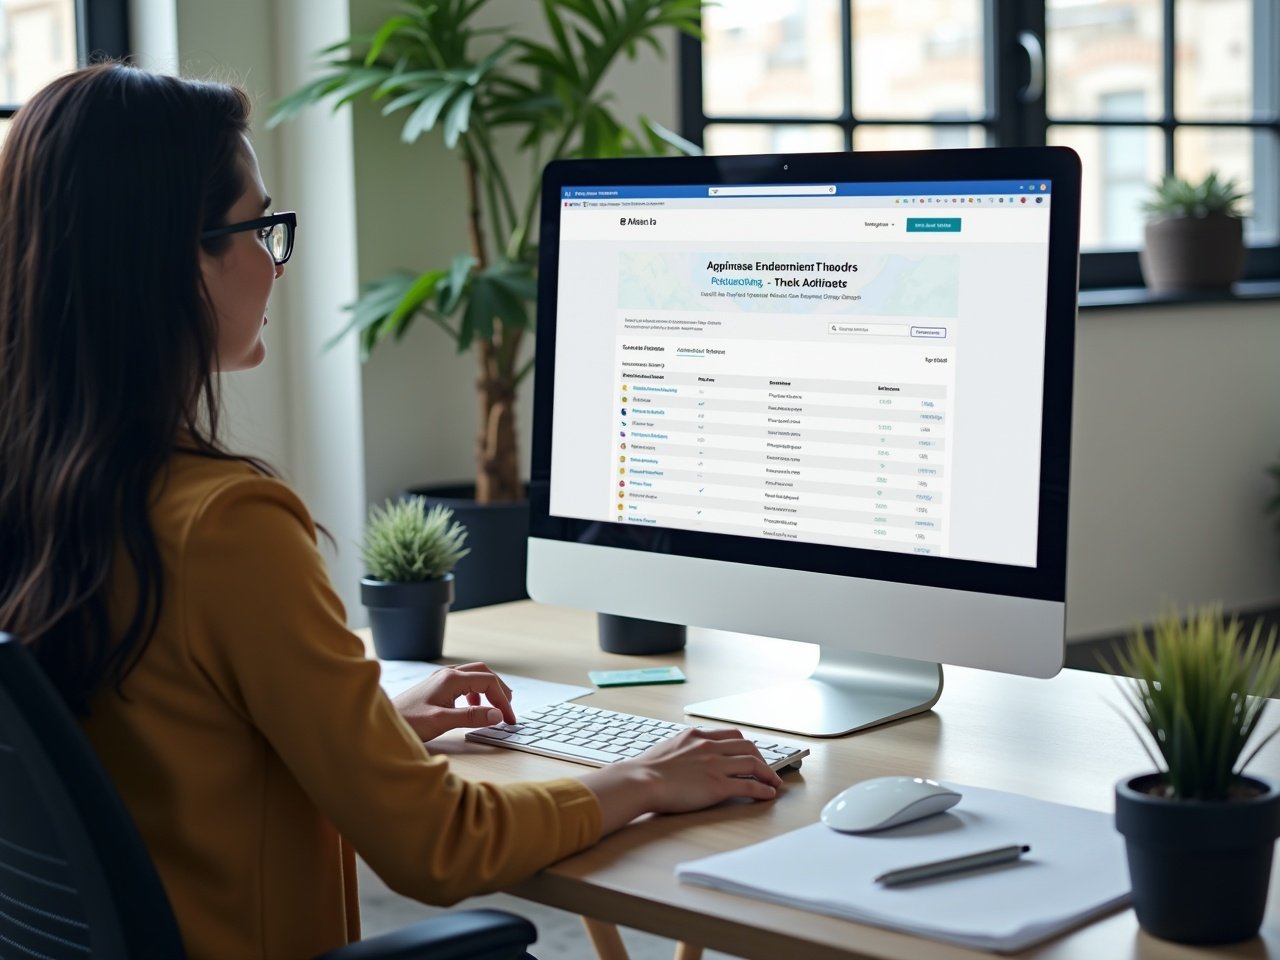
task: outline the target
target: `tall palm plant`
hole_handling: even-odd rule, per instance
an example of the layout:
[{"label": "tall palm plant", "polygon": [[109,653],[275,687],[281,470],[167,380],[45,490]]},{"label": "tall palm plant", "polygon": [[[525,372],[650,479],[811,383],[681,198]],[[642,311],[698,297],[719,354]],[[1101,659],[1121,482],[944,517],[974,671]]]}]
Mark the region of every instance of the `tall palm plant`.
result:
[{"label": "tall palm plant", "polygon": [[[364,97],[380,105],[383,114],[403,117],[402,138],[407,144],[432,131],[460,155],[468,204],[468,250],[445,265],[422,272],[398,271],[365,285],[342,335],[358,334],[363,359],[388,336],[399,340],[419,316],[427,318],[453,338],[460,353],[475,349],[479,366],[480,428],[477,445],[476,497],[481,503],[522,499],[515,425],[516,388],[532,369],[532,358],[521,359],[521,343],[531,328],[531,305],[536,296],[536,225],[541,167],[563,157],[604,157],[698,150],[694,145],[642,116],[634,129],[618,120],[600,84],[620,55],[634,58],[642,43],[663,52],[657,37],[669,28],[697,34],[702,0],[539,0],[550,43],[474,25],[475,17],[491,0],[410,0],[371,34],[350,37],[324,50],[324,74],[277,104],[270,121],[274,126],[314,102],[331,101],[337,107]],[[495,136],[505,128],[517,131],[522,159],[535,174],[527,195],[517,196],[495,146]]]}]

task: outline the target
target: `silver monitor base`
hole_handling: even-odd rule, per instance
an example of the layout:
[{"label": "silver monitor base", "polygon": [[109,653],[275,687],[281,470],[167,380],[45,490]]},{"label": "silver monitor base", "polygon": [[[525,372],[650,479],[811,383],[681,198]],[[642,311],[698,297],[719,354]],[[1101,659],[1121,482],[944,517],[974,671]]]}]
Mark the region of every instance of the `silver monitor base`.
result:
[{"label": "silver monitor base", "polygon": [[684,708],[688,714],[809,736],[826,737],[839,736],[928,710],[938,701],[944,684],[941,664],[879,655],[826,650],[810,677],[778,686],[691,704]]}]

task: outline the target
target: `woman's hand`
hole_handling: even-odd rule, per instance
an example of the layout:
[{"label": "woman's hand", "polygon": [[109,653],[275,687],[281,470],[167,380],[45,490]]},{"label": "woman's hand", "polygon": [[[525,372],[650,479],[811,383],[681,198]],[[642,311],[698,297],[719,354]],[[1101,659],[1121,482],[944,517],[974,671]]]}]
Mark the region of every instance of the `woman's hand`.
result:
[{"label": "woman's hand", "polygon": [[[460,727],[477,728],[502,722],[515,723],[516,719],[511,703],[512,691],[485,663],[477,662],[439,669],[419,683],[395,697],[393,702],[397,709],[423,741],[428,741],[449,730]],[[458,707],[454,704],[463,696],[468,706]],[[489,706],[482,704],[482,697],[488,700]]]},{"label": "woman's hand", "polygon": [[764,761],[757,748],[736,729],[710,729],[690,728],[658,744],[638,757],[583,775],[581,779],[597,794],[603,812],[604,832],[612,832],[645,812],[678,813],[701,809],[738,796],[767,801],[774,798],[783,781]]}]

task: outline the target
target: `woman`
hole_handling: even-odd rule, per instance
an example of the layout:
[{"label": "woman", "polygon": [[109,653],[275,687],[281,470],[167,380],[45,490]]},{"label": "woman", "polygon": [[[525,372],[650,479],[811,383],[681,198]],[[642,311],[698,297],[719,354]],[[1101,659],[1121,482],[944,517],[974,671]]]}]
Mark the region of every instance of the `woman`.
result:
[{"label": "woman", "polygon": [[781,782],[737,731],[689,731],[632,761],[562,780],[501,786],[462,781],[421,743],[450,728],[514,719],[507,688],[482,663],[440,671],[393,704],[386,697],[326,578],[312,520],[302,503],[263,463],[228,452],[219,441],[219,375],[263,362],[266,301],[292,249],[293,215],[265,215],[270,205],[247,134],[248,99],[238,90],[103,64],[50,83],[18,113],[0,157],[0,625],[25,639],[86,730],[127,803],[159,868],[192,957],[306,957],[359,937],[354,850],[398,892],[439,904],[507,886],[647,812],[686,812],[733,797],[772,798]]}]

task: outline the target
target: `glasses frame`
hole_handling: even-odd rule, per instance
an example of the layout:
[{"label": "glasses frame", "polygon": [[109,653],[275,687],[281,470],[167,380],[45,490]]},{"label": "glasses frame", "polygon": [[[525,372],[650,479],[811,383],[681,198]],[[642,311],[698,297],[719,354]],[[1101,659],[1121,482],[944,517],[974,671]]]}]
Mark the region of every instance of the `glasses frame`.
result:
[{"label": "glasses frame", "polygon": [[277,266],[286,264],[292,254],[297,225],[297,214],[293,211],[282,211],[262,217],[201,231],[201,239],[206,240],[239,232],[244,232],[284,224],[288,228],[286,249],[283,257],[273,257]]}]

